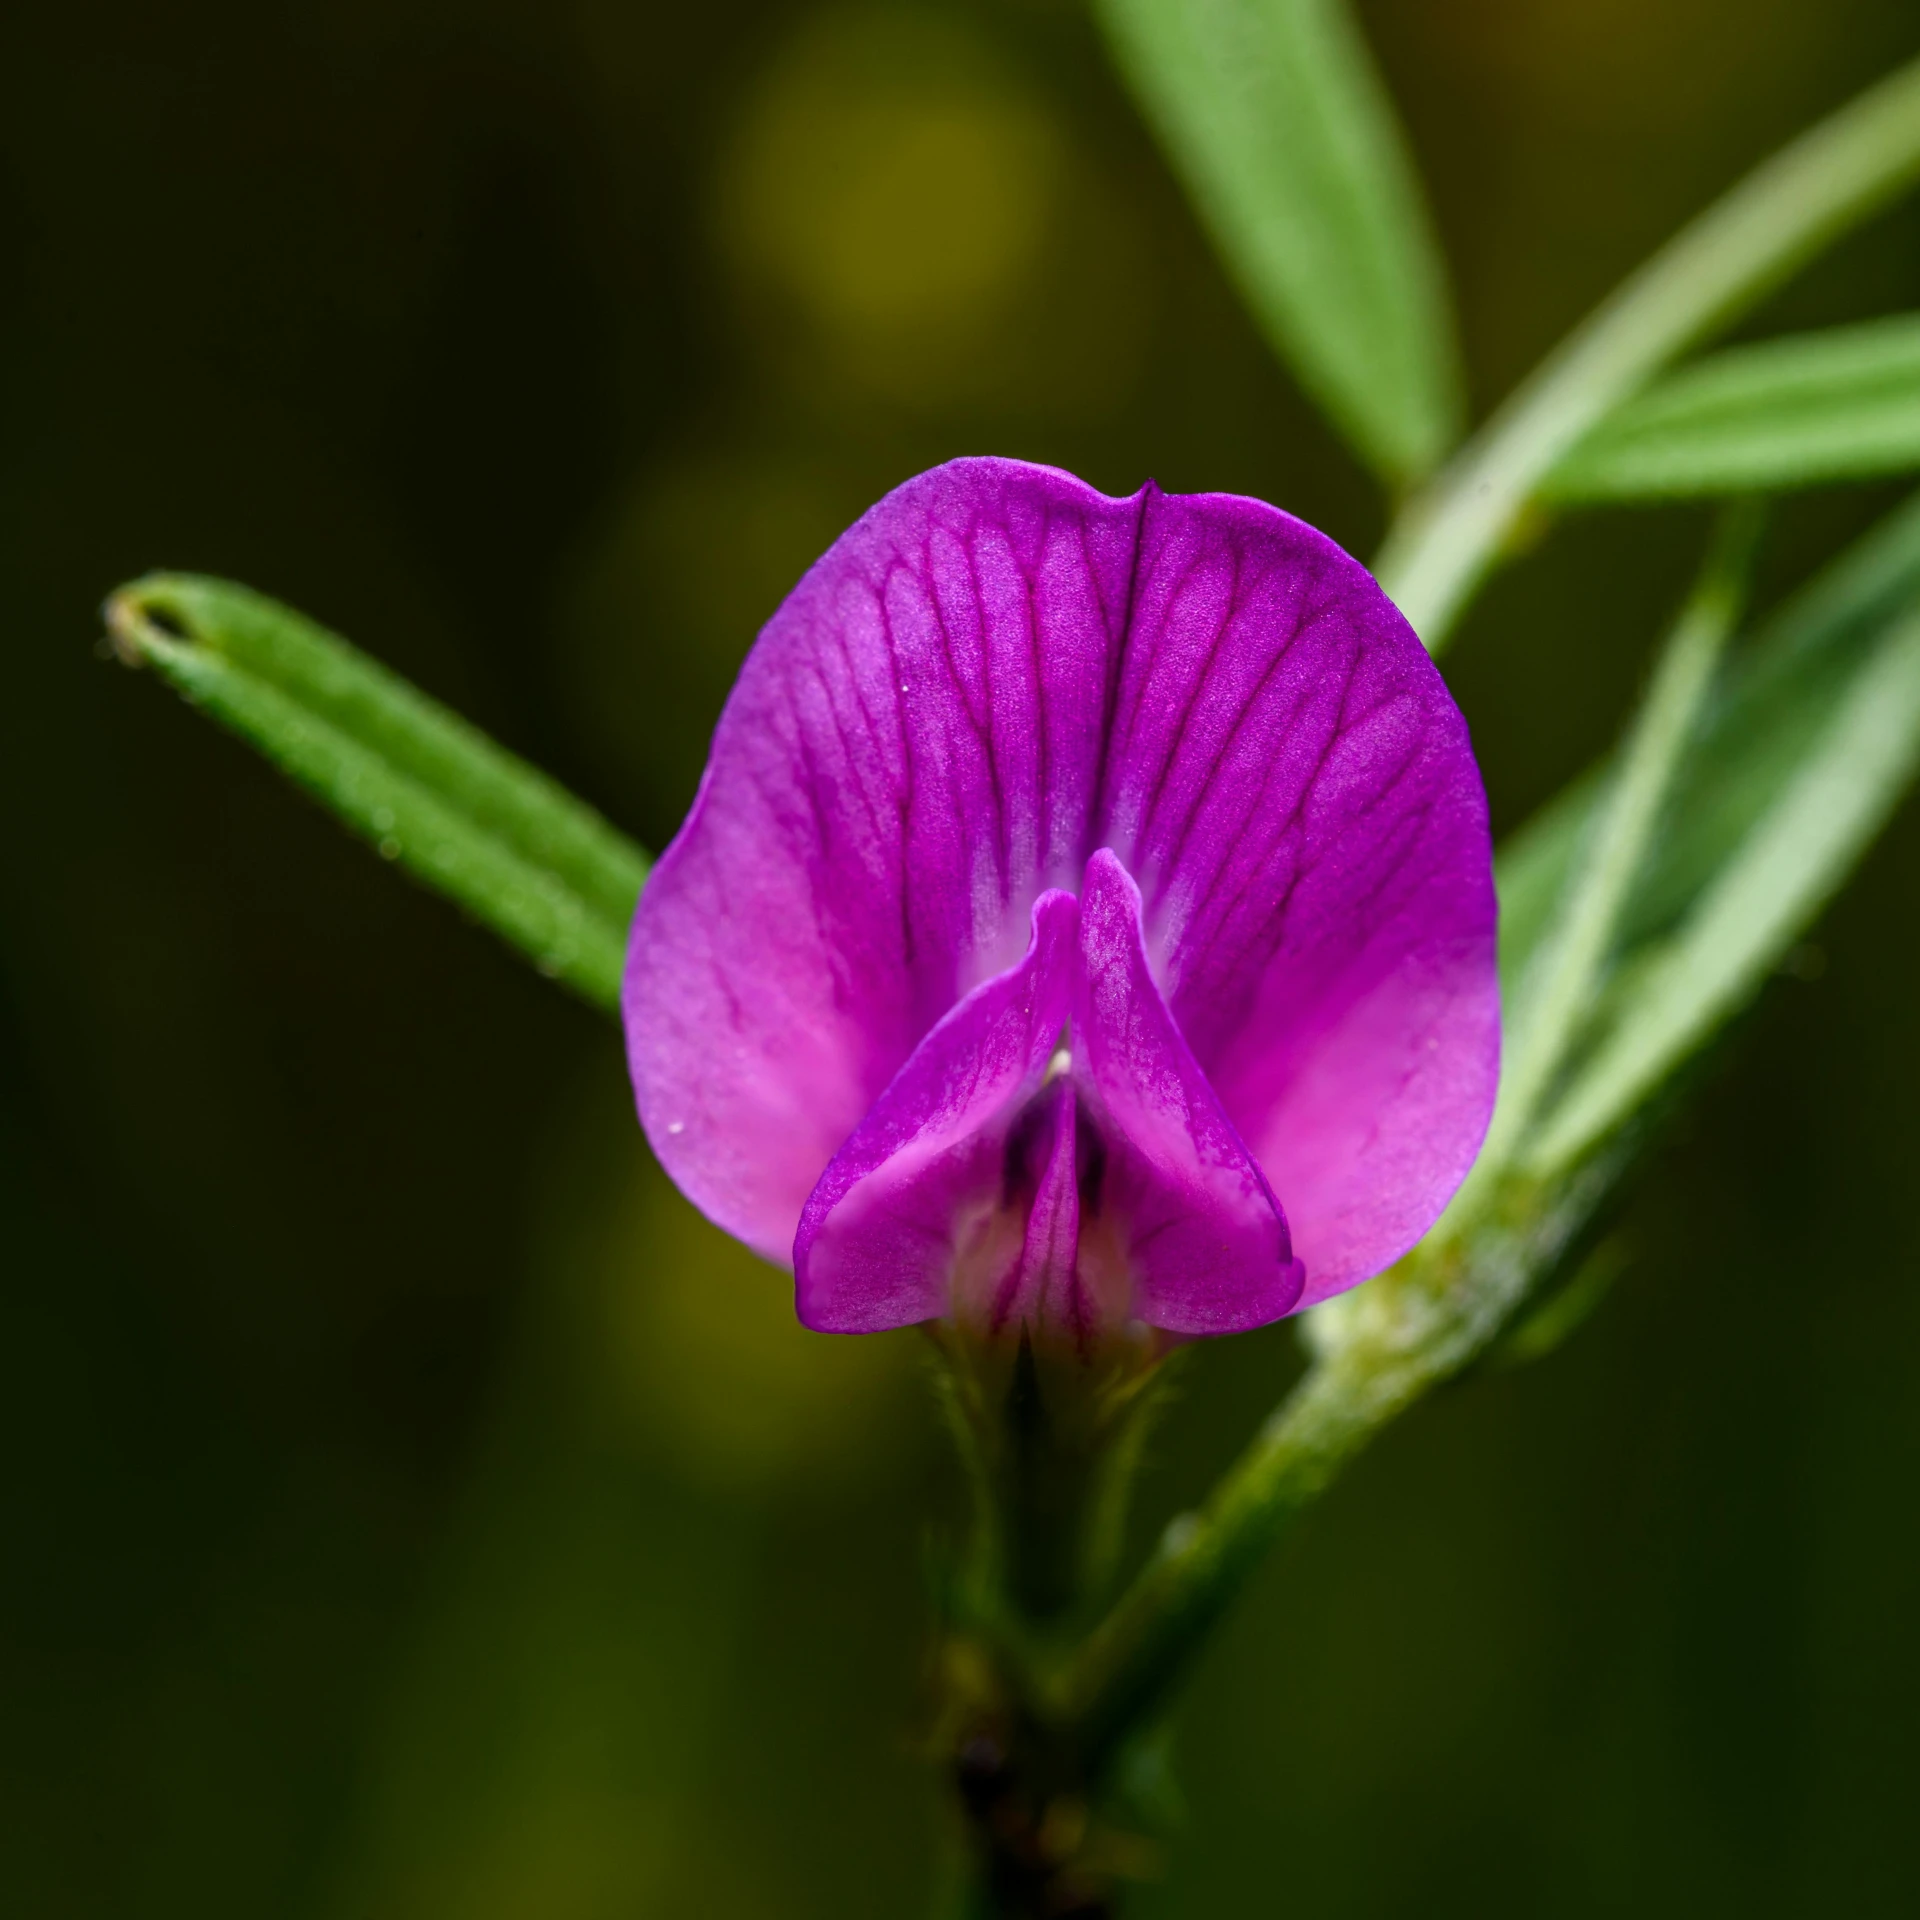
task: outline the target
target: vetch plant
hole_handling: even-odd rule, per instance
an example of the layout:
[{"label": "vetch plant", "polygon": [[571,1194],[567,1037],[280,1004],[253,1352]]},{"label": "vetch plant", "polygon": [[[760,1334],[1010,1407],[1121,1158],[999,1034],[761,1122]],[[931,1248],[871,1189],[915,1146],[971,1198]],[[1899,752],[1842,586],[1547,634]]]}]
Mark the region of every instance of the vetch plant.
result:
[{"label": "vetch plant", "polygon": [[[387,857],[448,895],[625,1027],[641,1121],[665,1169],[712,1219],[794,1273],[799,1318],[826,1334],[923,1324],[976,1502],[967,1542],[939,1572],[934,1750],[957,1811],[953,1911],[985,1915],[1102,1914],[1150,1859],[1162,1734],[1179,1679],[1269,1542],[1365,1442],[1430,1387],[1485,1356],[1536,1357],[1576,1326],[1618,1264],[1597,1212],[1677,1096],[1678,1074],[1750,999],[1889,817],[1920,752],[1920,502],[1902,507],[1754,630],[1744,608],[1767,492],[1920,468],[1920,317],[1901,316],[1674,364],[1920,177],[1920,63],[1890,77],[1764,164],[1631,277],[1461,446],[1454,330],[1412,163],[1354,25],[1335,0],[1104,0],[1115,55],[1273,344],[1400,504],[1374,574],[1276,508],[1220,495],[1108,497],[1049,467],[967,458],[906,481],[833,544],[766,626],[725,709],[695,808],[657,866],[590,809],[328,632],[242,587],[180,574],[135,581],[108,602],[113,645],[255,744]],[[1556,512],[1666,497],[1727,503],[1623,740],[1491,860],[1466,728],[1430,661],[1524,527]],[[1187,1345],[1300,1312],[1312,1364],[1216,1488],[1122,1579],[1127,1489],[1161,1382]]]}]

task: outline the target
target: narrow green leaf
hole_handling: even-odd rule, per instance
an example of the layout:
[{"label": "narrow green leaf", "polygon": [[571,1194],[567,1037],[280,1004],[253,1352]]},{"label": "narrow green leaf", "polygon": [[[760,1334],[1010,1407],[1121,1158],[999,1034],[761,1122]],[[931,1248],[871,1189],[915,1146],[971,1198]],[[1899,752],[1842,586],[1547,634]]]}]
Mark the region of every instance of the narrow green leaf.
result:
[{"label": "narrow green leaf", "polygon": [[247,740],[387,857],[447,895],[593,1003],[616,1007],[627,927],[647,867],[646,856],[583,803],[388,670],[298,613],[234,583],[190,575],[153,575],[119,589],[107,604],[113,646],[127,665],[152,667],[194,704]]},{"label": "narrow green leaf", "polygon": [[1920,595],[1920,495],[1915,495],[1796,595],[1735,656],[1678,786],[1666,829],[1623,922],[1623,943],[1638,946],[1672,931],[1771,806],[1832,720],[1868,656]]},{"label": "narrow green leaf", "polygon": [[1439,651],[1475,590],[1502,554],[1543,480],[1597,424],[1682,354],[1724,328],[1827,246],[1920,180],[1920,59],[1893,73],[1776,153],[1690,224],[1611,295],[1525,381],[1436,481],[1402,510],[1375,564],[1382,584],[1432,651]]},{"label": "narrow green leaf", "polygon": [[1648,850],[1709,692],[1725,644],[1739,617],[1759,528],[1757,512],[1738,509],[1728,516],[1658,662],[1644,702],[1621,752],[1619,768],[1592,814],[1592,824],[1518,992],[1509,1003],[1498,1107],[1476,1169],[1473,1184],[1498,1174],[1591,1015],[1593,1001],[1615,943],[1622,912],[1647,861]]},{"label": "narrow green leaf", "polygon": [[[1920,500],[1920,494],[1881,523],[1773,616],[1724,671],[1697,740],[1682,769],[1652,854],[1622,912],[1620,945],[1631,948],[1670,930],[1769,806],[1839,702],[1862,657],[1906,603],[1920,594]],[[1502,984],[1510,1005],[1564,892],[1569,873],[1613,776],[1609,762],[1591,768],[1502,844],[1497,857]]]},{"label": "narrow green leaf", "polygon": [[1839,885],[1896,804],[1920,759],[1920,611],[1895,622],[1853,673],[1842,699],[1792,777],[1659,954],[1637,968],[1602,1045],[1549,1115],[1525,1156],[1529,1170],[1544,1176],[1573,1163],[1628,1117],[1671,1070],[1745,1000]]},{"label": "narrow green leaf", "polygon": [[1567,877],[1588,833],[1611,769],[1604,762],[1573,781],[1497,848],[1495,860],[1496,891],[1499,901],[1499,965],[1503,1005],[1510,1005],[1564,894]]},{"label": "narrow green leaf", "polygon": [[1546,479],[1544,497],[1574,503],[1790,490],[1833,481],[1870,478],[1920,467],[1920,315],[1893,319],[1729,351],[1682,371],[1607,417]]},{"label": "narrow green leaf", "polygon": [[1395,482],[1430,472],[1456,436],[1461,410],[1457,351],[1439,251],[1391,104],[1343,0],[1100,0],[1099,13],[1117,59],[1245,295],[1276,348],[1365,459]]}]

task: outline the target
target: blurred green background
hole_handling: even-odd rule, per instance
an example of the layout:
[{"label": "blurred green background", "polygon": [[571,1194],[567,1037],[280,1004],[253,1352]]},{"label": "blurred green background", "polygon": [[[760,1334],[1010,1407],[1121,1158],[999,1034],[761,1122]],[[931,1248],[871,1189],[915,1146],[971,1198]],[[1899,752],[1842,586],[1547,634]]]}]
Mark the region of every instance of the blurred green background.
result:
[{"label": "blurred green background", "polygon": [[[97,658],[95,606],[118,580],[156,564],[234,574],[326,619],[663,844],[688,800],[736,661],[804,563],[887,486],[946,456],[991,450],[1064,464],[1113,492],[1142,482],[1263,495],[1369,552],[1383,513],[1237,307],[1073,0],[905,4],[20,0],[0,17],[0,796],[0,1553],[0,1903],[18,1915],[438,1920],[913,1915],[926,1900],[938,1823],[918,1766],[926,1519],[954,1506],[912,1335],[833,1343],[794,1328],[782,1282],[700,1224],[651,1166],[631,1120],[614,1032],[375,860],[162,689]],[[1204,1666],[1179,1725],[1190,1823],[1143,1915],[1913,1914],[1920,1593],[1920,1011],[1914,991],[1920,813],[1909,806],[1629,1196],[1627,1276],[1579,1339],[1529,1371],[1476,1376],[1406,1419],[1273,1559]],[[1361,10],[1430,176],[1482,409],[1647,248],[1772,145],[1920,46],[1912,0],[1378,0]],[[1673,511],[1571,525],[1496,585],[1449,659],[1503,828],[1517,823],[1612,735],[1702,540],[1702,517]],[[1203,1488],[1298,1364],[1287,1328],[1206,1349],[1157,1448],[1142,1534]],[[1920,219],[1909,209],[1861,234],[1773,304],[1750,332],[1920,306]],[[1854,490],[1798,504],[1777,523],[1767,590],[1787,587],[1888,499]]]}]

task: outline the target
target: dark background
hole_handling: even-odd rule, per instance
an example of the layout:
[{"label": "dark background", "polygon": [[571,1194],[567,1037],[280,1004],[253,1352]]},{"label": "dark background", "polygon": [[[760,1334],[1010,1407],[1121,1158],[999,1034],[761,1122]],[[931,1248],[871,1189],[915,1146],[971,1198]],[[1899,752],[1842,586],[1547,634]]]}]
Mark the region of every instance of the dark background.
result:
[{"label": "dark background", "polygon": [[[923,1517],[951,1498],[911,1336],[831,1343],[794,1329],[781,1282],[698,1223],[645,1160],[611,1029],[381,864],[163,689],[96,656],[102,594],[156,564],[230,573],[312,610],[561,775],[657,848],[685,806],[734,663],[806,560],[887,486],[948,455],[991,450],[1063,463],[1113,492],[1142,482],[1264,495],[1370,551],[1382,510],[1243,317],[1071,0],[865,11],[756,0],[22,4],[0,17],[0,1309],[0,1903],[18,1915],[450,1920],[916,1914],[936,1829],[917,1763]],[[1543,1364],[1467,1381],[1406,1419],[1273,1559],[1205,1664],[1180,1724],[1190,1827],[1144,1914],[1902,1916],[1920,1909],[1913,1732],[1920,1715],[1920,1229],[1915,1228],[1919,817],[1907,810],[1645,1173],[1624,1216],[1634,1263],[1592,1325]],[[1764,151],[1920,46],[1911,0],[1379,0],[1364,15],[1429,171],[1482,410],[1628,266]],[[1506,828],[1610,737],[1702,541],[1699,515],[1620,515],[1565,528],[1495,587],[1448,659]],[[1158,1449],[1145,1526],[1200,1490],[1298,1364],[1286,1327],[1207,1349]],[[1907,211],[1852,239],[1757,320],[1760,331],[1920,306],[1920,223]],[[1768,561],[1777,592],[1886,502],[1848,491],[1791,508]]]}]

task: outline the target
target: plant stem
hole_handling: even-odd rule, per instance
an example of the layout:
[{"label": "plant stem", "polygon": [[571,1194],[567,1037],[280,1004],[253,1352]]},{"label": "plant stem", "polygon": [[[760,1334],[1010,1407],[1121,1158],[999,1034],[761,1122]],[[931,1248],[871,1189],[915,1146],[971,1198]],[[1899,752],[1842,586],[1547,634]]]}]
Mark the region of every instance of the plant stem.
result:
[{"label": "plant stem", "polygon": [[1078,1732],[1091,1769],[1110,1756],[1131,1729],[1153,1713],[1170,1682],[1288,1521],[1327,1485],[1341,1464],[1427,1384],[1426,1370],[1417,1366],[1369,1372],[1337,1361],[1316,1366],[1274,1414],[1198,1515],[1183,1516],[1170,1525],[1152,1562],[1108,1617],[1082,1645],[1059,1686],[1057,1710]]},{"label": "plant stem", "polygon": [[1395,1269],[1342,1299],[1322,1356],[1255,1438],[1199,1512],[1173,1521],[1144,1571],[1053,1677],[1041,1710],[1070,1733],[1087,1774],[1096,1777],[1130,1735],[1151,1718],[1270,1544],[1355,1453],[1422,1394],[1478,1357],[1504,1331],[1531,1286],[1556,1263],[1611,1181],[1616,1167],[1598,1159],[1553,1191],[1512,1179],[1486,1196],[1471,1227],[1451,1236],[1431,1236]]},{"label": "plant stem", "polygon": [[1920,60],[1879,82],[1766,161],[1654,255],[1545,360],[1433,483],[1407,505],[1390,531],[1375,567],[1382,583],[1432,652],[1438,653],[1471,597],[1511,538],[1537,484],[1594,425],[1674,358],[1727,325],[1840,234],[1879,210],[1920,178]]},{"label": "plant stem", "polygon": [[962,1836],[947,1905],[968,1914],[1018,1920],[1107,1914],[1115,1875],[1125,1875],[1128,1841],[1096,1815],[1097,1785],[1084,1763],[1076,1731],[1045,1713],[1046,1676],[1110,1596],[1128,1497],[1146,1431],[1165,1392],[1165,1368],[1175,1360],[1154,1342],[1125,1341],[1091,1356],[1053,1345],[985,1339],[951,1323],[931,1330],[939,1382],[974,1496],[973,1542],[947,1594],[937,1746],[947,1764]]}]

